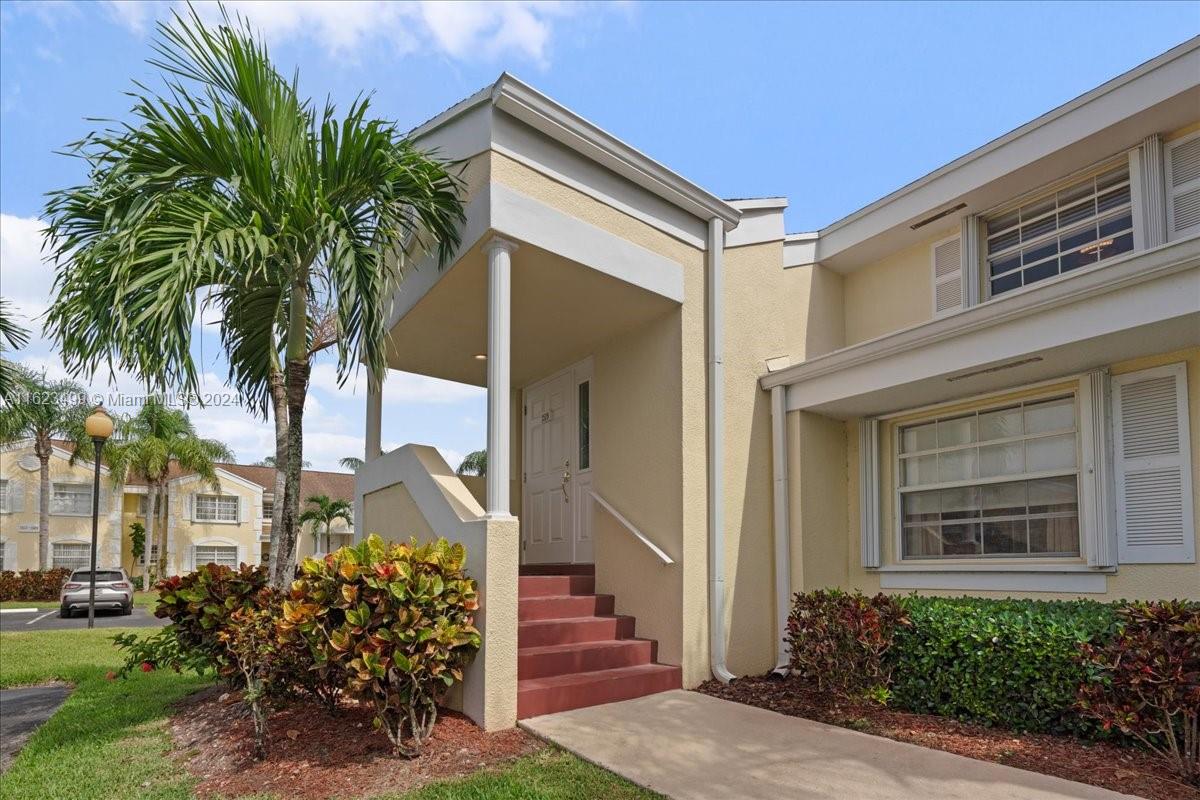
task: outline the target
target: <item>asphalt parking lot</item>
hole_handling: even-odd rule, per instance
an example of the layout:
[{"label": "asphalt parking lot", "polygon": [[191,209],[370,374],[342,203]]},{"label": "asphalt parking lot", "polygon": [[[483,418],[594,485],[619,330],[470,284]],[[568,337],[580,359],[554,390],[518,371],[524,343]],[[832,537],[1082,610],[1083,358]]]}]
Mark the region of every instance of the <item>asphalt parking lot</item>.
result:
[{"label": "asphalt parking lot", "polygon": [[[5,609],[0,612],[0,632],[29,632],[47,630],[86,629],[87,625],[86,613],[66,619],[59,619],[57,605],[30,604],[39,606],[36,612],[18,612],[11,609]],[[155,618],[149,610],[135,606],[131,615],[125,616],[113,611],[96,611],[95,628],[149,628],[165,626],[167,620]]]}]

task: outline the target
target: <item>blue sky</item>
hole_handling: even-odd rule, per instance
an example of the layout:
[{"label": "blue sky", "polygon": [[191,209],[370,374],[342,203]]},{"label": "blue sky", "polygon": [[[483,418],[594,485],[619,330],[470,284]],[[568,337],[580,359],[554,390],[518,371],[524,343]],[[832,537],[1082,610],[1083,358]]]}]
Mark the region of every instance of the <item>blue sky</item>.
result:
[{"label": "blue sky", "polygon": [[[817,229],[1200,32],[1200,3],[805,4],[707,3],[231,3],[262,30],[281,69],[299,69],[303,90],[344,103],[362,91],[374,91],[376,112],[412,126],[509,71],[704,187],[724,197],[785,195],[789,232]],[[51,274],[37,257],[43,192],[80,181],[79,163],[53,152],[97,126],[87,118],[120,118],[128,109],[130,81],[154,79],[146,63],[154,19],[170,12],[171,2],[4,2],[0,9],[0,292],[33,318],[47,306]],[[485,443],[484,398],[479,389],[393,373],[385,389],[384,445],[415,441],[438,445],[451,461]],[[306,423],[306,454],[317,467],[333,468],[342,455],[361,455],[363,392],[335,386],[330,363],[317,365]],[[201,431],[230,443],[242,460],[255,460],[272,452],[270,427],[231,406],[192,410]],[[214,336],[199,335],[195,352],[209,374],[204,390],[220,395],[225,368]],[[46,341],[36,340],[18,359],[61,372]],[[119,375],[112,389],[137,394],[137,383]]]}]

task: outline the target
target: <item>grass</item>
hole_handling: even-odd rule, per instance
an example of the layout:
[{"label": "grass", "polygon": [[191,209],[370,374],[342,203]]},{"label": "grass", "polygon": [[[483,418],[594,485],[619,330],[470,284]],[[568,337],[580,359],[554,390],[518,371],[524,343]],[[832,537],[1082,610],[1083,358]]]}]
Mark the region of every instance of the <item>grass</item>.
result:
[{"label": "grass", "polygon": [[[193,797],[194,780],[167,754],[171,743],[165,725],[172,703],[205,685],[205,680],[168,671],[135,674],[129,679],[108,680],[105,673],[118,667],[121,659],[110,638],[129,629],[67,630],[0,634],[0,688],[60,681],[72,683],[75,689],[55,715],[32,736],[6,773],[0,776],[0,800],[35,798],[42,800],[121,800],[186,800]],[[576,800],[583,797],[610,800],[649,800],[660,797],[562,751],[549,749],[498,768],[430,786],[386,800]]]},{"label": "grass", "polygon": [[190,798],[193,781],[165,756],[170,743],[164,723],[171,703],[205,685],[203,680],[166,671],[139,675],[127,680],[106,680],[106,673],[120,665],[120,657],[109,639],[122,629],[78,630],[0,634],[0,688],[62,680],[76,687],[59,711],[30,738],[8,771],[0,779],[0,798],[37,798],[71,800],[134,798],[165,800]]}]

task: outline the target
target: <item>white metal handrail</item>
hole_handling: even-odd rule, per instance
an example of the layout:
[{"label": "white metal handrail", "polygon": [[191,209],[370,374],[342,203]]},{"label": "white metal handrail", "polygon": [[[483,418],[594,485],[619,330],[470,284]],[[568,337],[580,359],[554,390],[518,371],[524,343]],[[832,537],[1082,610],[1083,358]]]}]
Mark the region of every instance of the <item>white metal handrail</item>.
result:
[{"label": "white metal handrail", "polygon": [[608,502],[592,489],[588,492],[594,500],[620,523],[636,538],[652,551],[666,566],[674,563],[673,559],[637,528]]}]

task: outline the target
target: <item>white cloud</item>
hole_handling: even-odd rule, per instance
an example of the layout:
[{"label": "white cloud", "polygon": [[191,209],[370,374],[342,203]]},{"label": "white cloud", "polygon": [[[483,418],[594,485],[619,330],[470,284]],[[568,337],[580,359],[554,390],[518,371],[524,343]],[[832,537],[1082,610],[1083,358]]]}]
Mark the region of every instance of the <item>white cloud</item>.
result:
[{"label": "white cloud", "polygon": [[[243,15],[271,41],[311,40],[333,55],[348,56],[370,44],[381,44],[400,54],[423,50],[441,53],[462,61],[516,56],[541,66],[548,65],[548,51],[556,23],[571,15],[610,8],[608,4],[555,2],[551,0],[505,0],[499,3],[468,0],[433,2],[388,2],[384,0],[312,0],[303,3],[278,0],[227,0],[224,5],[231,13]],[[172,4],[164,2],[139,2],[135,0],[108,0],[113,18],[139,35],[148,31],[154,18],[164,18]],[[220,14],[216,2],[203,2],[196,5],[202,16],[210,20]]]},{"label": "white cloud", "polygon": [[[443,404],[477,399],[484,395],[485,390],[478,387],[406,372],[389,371],[383,386],[383,400],[385,404],[408,403]],[[335,396],[365,398],[365,375],[361,371],[350,376],[342,387],[338,385],[336,366],[327,362],[315,364],[310,379],[310,386]]]}]

